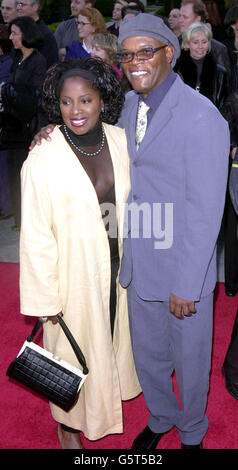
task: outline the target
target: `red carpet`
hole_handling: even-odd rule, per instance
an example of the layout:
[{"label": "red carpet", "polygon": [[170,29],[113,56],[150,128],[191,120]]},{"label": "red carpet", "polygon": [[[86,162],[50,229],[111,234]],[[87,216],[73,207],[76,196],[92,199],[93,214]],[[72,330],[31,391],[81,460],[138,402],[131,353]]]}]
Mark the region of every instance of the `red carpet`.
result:
[{"label": "red carpet", "polygon": [[[60,449],[56,433],[56,424],[53,420],[47,402],[15,383],[5,376],[6,369],[10,361],[14,358],[34,323],[34,319],[26,318],[19,314],[18,271],[18,264],[10,263],[0,263],[0,297],[1,351],[0,384],[1,393],[0,412],[1,416],[0,423],[0,449]],[[238,295],[234,298],[226,298],[223,283],[218,283],[216,289],[214,327],[214,340],[211,381],[207,412],[210,425],[208,432],[204,440],[204,449],[238,449],[238,401],[231,397],[226,390],[221,372],[222,365],[229,342],[238,302]],[[97,441],[89,441],[83,438],[85,449],[129,449],[134,438],[147,423],[148,414],[142,393],[139,397],[123,404],[124,412],[124,434],[110,436]],[[178,432],[174,429],[162,438],[159,445],[160,449],[177,449],[181,446]]]}]

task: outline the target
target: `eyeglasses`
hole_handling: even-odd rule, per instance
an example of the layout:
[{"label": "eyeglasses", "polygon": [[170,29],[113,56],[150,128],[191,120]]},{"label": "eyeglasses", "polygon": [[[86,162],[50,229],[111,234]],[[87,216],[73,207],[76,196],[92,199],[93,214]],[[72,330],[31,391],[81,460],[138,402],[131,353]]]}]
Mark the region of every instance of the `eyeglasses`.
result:
[{"label": "eyeglasses", "polygon": [[16,6],[18,7],[22,7],[21,8],[26,6],[30,6],[31,4],[32,3],[28,4],[21,2],[16,2]]},{"label": "eyeglasses", "polygon": [[89,22],[87,23],[84,22],[76,21],[76,24],[82,26],[84,26],[92,23]]},{"label": "eyeglasses", "polygon": [[136,57],[138,61],[139,60],[148,60],[152,58],[153,58],[154,54],[160,50],[166,47],[168,45],[164,45],[156,48],[152,48],[148,47],[135,52],[124,51],[122,52],[117,54],[117,60],[121,63],[127,63],[133,61],[134,57]]}]

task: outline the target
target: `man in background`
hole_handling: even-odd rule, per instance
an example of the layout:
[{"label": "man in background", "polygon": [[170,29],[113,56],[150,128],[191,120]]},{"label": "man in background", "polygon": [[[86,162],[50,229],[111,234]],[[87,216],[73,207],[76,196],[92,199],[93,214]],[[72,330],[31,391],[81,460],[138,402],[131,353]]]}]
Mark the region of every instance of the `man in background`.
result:
[{"label": "man in background", "polygon": [[1,7],[0,6],[3,19],[3,21],[5,24],[9,24],[17,15],[16,4],[15,0],[2,0]]},{"label": "man in background", "polygon": [[138,15],[138,14],[143,12],[138,4],[132,4],[125,7],[123,7],[121,11],[122,20],[128,19],[133,17],[134,16]]},{"label": "man in background", "polygon": [[178,36],[181,34],[179,21],[180,11],[178,8],[175,8],[170,11],[168,19],[168,24],[170,28],[174,33],[177,37]]},{"label": "man in background", "polygon": [[118,37],[119,33],[119,27],[122,20],[122,8],[128,6],[128,2],[123,0],[116,0],[113,8],[112,15],[113,23],[108,26],[107,28],[110,33],[113,34]]},{"label": "man in background", "polygon": [[43,48],[39,49],[41,53],[45,56],[47,63],[47,67],[49,67],[55,63],[58,59],[58,55],[57,44],[54,37],[53,33],[51,31],[40,16],[40,12],[43,6],[44,1],[40,0],[24,0],[24,3],[17,0],[16,3],[16,7],[18,16],[28,16],[32,18],[37,24],[41,32],[44,41]]}]

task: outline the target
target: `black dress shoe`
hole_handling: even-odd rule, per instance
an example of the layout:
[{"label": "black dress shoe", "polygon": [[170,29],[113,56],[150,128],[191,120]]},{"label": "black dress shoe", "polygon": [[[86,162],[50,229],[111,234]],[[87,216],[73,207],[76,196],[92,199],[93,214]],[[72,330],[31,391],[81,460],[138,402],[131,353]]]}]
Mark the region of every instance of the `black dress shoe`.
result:
[{"label": "black dress shoe", "polygon": [[158,443],[161,438],[165,433],[155,433],[152,431],[150,429],[147,425],[142,432],[137,436],[132,445],[131,449],[137,450],[144,449],[142,450],[149,449],[147,450],[156,449]]},{"label": "black dress shoe", "polygon": [[225,289],[226,296],[231,297],[237,296],[236,295],[238,291],[238,288],[233,288],[227,285],[226,284]]},{"label": "black dress shoe", "polygon": [[229,394],[234,398],[238,400],[238,382],[234,382],[230,379],[226,373],[225,363],[224,362],[222,369],[222,373],[225,379],[225,382],[226,388]]},{"label": "black dress shoe", "polygon": [[202,443],[195,445],[187,445],[182,443],[181,445],[181,449],[202,449],[203,447],[202,448]]},{"label": "black dress shoe", "polygon": [[238,400],[238,382],[233,382],[228,378],[227,378],[225,374],[225,382],[227,391],[229,392],[232,397]]}]

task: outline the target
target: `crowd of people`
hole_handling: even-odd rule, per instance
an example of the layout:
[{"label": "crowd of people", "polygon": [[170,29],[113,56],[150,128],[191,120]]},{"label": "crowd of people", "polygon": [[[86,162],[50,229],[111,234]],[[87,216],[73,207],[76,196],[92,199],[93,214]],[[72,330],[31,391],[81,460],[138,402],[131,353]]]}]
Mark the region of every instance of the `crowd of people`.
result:
[{"label": "crowd of people", "polygon": [[[14,216],[14,230],[20,230],[20,297],[22,314],[41,317],[44,327],[44,343],[46,348],[77,366],[74,355],[57,325],[56,315],[63,315],[86,357],[89,373],[76,404],[68,413],[51,403],[52,414],[58,425],[58,436],[62,449],[83,449],[80,431],[90,440],[99,439],[108,434],[123,432],[122,400],[131,399],[143,391],[149,412],[148,424],[131,445],[134,450],[155,449],[161,438],[175,426],[180,434],[182,449],[202,449],[208,426],[206,411],[212,348],[213,316],[213,294],[217,278],[216,245],[220,232],[224,230],[226,296],[234,297],[238,292],[238,215],[229,188],[230,172],[236,165],[238,142],[238,6],[231,6],[221,20],[215,2],[209,2],[209,9],[202,0],[182,0],[180,8],[172,9],[167,18],[146,12],[142,1],[115,0],[111,22],[107,23],[93,0],[71,0],[71,17],[61,22],[53,34],[41,18],[42,0],[2,0],[0,36],[0,220]],[[223,366],[227,391],[238,400],[238,322],[236,318],[229,348]],[[176,373],[182,408],[175,397],[172,386],[172,372]],[[237,194],[237,188],[231,187],[232,194]]]}]

